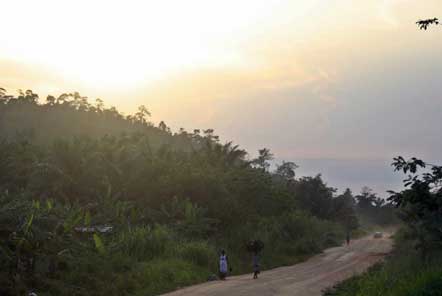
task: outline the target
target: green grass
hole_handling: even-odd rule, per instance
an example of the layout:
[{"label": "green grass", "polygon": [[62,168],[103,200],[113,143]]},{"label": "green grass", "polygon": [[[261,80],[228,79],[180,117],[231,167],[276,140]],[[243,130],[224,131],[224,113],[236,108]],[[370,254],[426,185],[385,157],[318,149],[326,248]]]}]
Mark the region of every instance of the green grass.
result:
[{"label": "green grass", "polygon": [[[209,238],[198,235],[190,235],[171,225],[152,224],[122,225],[110,233],[93,234],[89,233],[74,233],[71,229],[72,221],[78,220],[78,210],[59,206],[56,210],[36,209],[31,230],[26,237],[26,245],[35,246],[34,259],[35,268],[27,271],[18,270],[13,279],[8,270],[15,263],[8,254],[6,246],[0,243],[0,294],[5,296],[14,295],[27,295],[31,290],[40,295],[73,295],[77,296],[96,295],[112,296],[117,295],[156,295],[207,280],[209,276],[217,272],[218,251],[224,248],[229,256],[229,264],[233,269],[233,274],[252,273],[252,255],[246,251],[245,244],[250,239],[261,238],[266,244],[261,256],[262,270],[280,266],[298,263],[328,247],[340,244],[343,239],[342,227],[335,223],[318,219],[303,212],[293,212],[282,216],[265,218],[257,223],[241,225],[230,232],[218,233]],[[63,215],[67,217],[57,230],[62,233],[46,231],[52,215]],[[24,201],[19,202],[24,205],[11,214],[11,219],[19,215],[27,217],[23,212],[28,204]]]},{"label": "green grass", "polygon": [[[201,239],[190,240],[182,238],[176,233],[163,225],[153,227],[135,227],[109,237],[102,236],[99,244],[93,239],[89,241],[90,247],[67,259],[67,266],[65,270],[49,278],[42,275],[35,291],[40,295],[104,295],[108,296],[119,295],[156,295],[183,287],[198,283],[205,282],[210,275],[217,272],[218,251],[222,246],[228,253],[230,265],[233,269],[232,274],[241,274],[251,272],[251,255],[245,251],[242,241],[230,238],[224,241],[212,241]],[[302,236],[298,239],[285,241],[280,238],[267,244],[262,255],[262,266],[264,270],[278,266],[294,264],[304,260],[331,245],[335,245],[341,241],[341,231],[324,236],[316,237],[314,232],[311,236]],[[320,233],[322,228],[332,231],[334,227],[319,221],[313,221],[312,226]],[[271,237],[280,234],[271,232]]]}]

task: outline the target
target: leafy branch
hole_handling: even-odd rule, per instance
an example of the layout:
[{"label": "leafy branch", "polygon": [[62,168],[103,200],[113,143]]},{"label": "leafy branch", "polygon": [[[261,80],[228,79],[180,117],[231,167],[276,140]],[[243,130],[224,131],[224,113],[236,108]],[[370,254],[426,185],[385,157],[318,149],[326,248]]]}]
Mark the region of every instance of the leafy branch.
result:
[{"label": "leafy branch", "polygon": [[418,25],[419,29],[427,30],[427,28],[431,25],[439,25],[439,21],[438,18],[431,18],[433,19],[430,19],[420,20],[415,23]]}]

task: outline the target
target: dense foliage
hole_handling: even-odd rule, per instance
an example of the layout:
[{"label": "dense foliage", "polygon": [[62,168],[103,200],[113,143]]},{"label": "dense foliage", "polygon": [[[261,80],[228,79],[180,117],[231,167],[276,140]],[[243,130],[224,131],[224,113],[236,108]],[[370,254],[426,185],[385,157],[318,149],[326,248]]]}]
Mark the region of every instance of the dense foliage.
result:
[{"label": "dense foliage", "polygon": [[357,202],[357,213],[360,220],[361,224],[370,225],[374,225],[387,226],[395,224],[398,224],[397,211],[392,203],[376,195],[371,189],[367,187],[363,187],[360,194],[356,195],[355,198]]},{"label": "dense foliage", "polygon": [[268,149],[261,149],[257,158],[251,160],[245,151],[230,142],[222,144],[212,130],[187,132],[183,129],[174,134],[162,121],[157,128],[148,120],[150,114],[144,106],[134,115],[124,116],[114,108],[105,108],[100,100],[94,106],[77,93],[47,98],[46,103],[38,103],[38,96],[31,91],[21,92],[17,98],[0,91],[0,262],[0,286],[2,295],[13,295],[35,290],[44,295],[150,295],[204,280],[216,270],[217,251],[223,247],[227,251],[234,273],[248,272],[251,267],[251,259],[246,247],[248,241],[258,239],[265,244],[262,262],[264,268],[296,262],[329,246],[339,244],[345,232],[358,228],[356,213],[357,203],[348,189],[343,195],[336,195],[336,190],[327,186],[320,176],[295,178],[296,164],[286,161],[270,172],[272,155]]},{"label": "dense foliage", "polygon": [[[394,159],[393,165],[396,171],[401,171],[409,176],[404,181],[405,190],[401,192],[396,192],[390,191],[391,195],[389,200],[399,208],[401,209],[400,213],[400,217],[411,231],[416,242],[416,247],[421,250],[424,256],[430,255],[433,249],[441,249],[442,243],[442,166],[433,165],[416,158],[412,158],[408,161],[400,156]],[[418,170],[428,168],[421,175]]]}]

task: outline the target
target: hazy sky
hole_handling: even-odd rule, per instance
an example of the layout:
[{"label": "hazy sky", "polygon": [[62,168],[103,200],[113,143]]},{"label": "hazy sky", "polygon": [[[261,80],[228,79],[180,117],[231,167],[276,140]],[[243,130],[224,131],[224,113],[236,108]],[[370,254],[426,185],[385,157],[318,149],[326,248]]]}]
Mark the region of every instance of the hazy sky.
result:
[{"label": "hazy sky", "polygon": [[143,103],[153,112],[153,121],[163,120],[173,128],[214,128],[226,141],[231,139],[252,152],[267,146],[278,158],[301,164],[300,173],[312,174],[322,172],[330,185],[341,188],[348,186],[355,190],[366,184],[380,192],[398,187],[400,176],[393,176],[389,164],[395,155],[416,156],[436,162],[441,160],[442,92],[442,27],[435,27],[428,31],[419,31],[414,23],[418,18],[442,17],[442,2],[438,0],[274,0],[224,0],[98,1],[0,0],[3,15],[0,19],[0,85],[12,92],[17,89],[32,89],[42,94],[78,91],[92,98],[99,97],[129,114]]}]

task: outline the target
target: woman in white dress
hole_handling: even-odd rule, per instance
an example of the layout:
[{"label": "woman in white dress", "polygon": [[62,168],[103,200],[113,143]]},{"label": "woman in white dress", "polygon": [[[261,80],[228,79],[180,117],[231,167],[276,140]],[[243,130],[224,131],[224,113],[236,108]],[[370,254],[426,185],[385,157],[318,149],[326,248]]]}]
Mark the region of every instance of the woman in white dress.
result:
[{"label": "woman in white dress", "polygon": [[221,253],[219,259],[219,276],[221,280],[225,280],[228,272],[228,258],[224,250],[221,250]]}]

